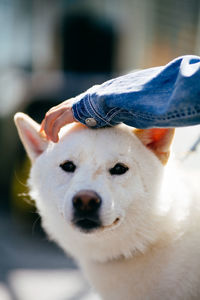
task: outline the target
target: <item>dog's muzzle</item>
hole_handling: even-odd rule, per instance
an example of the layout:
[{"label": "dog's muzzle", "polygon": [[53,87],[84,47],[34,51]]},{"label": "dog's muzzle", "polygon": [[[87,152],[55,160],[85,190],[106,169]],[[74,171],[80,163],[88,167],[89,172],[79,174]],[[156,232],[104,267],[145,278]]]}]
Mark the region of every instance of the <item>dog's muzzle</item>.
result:
[{"label": "dog's muzzle", "polygon": [[82,231],[86,232],[90,232],[95,229],[96,229],[102,226],[99,215],[99,210],[101,206],[102,200],[101,202],[101,197],[95,192],[91,190],[81,190],[74,196],[72,200],[73,208],[73,217],[72,221],[75,226],[79,227]]}]

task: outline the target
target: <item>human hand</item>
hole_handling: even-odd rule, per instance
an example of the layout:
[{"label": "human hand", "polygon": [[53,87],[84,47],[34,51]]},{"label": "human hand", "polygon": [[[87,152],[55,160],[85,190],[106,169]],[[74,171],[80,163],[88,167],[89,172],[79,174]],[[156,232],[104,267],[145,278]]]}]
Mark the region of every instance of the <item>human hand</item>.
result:
[{"label": "human hand", "polygon": [[41,127],[40,132],[44,132],[46,135],[46,137],[56,143],[59,139],[58,134],[61,128],[65,125],[69,123],[76,122],[74,118],[72,110],[72,106],[76,99],[72,98],[70,99],[65,101],[58,105],[51,108],[46,114],[41,124]]}]

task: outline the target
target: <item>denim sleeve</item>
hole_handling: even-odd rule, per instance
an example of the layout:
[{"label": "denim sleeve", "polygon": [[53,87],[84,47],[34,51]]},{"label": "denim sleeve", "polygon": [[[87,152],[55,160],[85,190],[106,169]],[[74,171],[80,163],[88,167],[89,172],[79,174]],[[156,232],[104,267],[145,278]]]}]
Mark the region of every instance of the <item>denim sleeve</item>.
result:
[{"label": "denim sleeve", "polygon": [[120,123],[124,123],[137,128],[164,127],[179,127],[200,124],[200,57],[196,56],[188,55],[177,58],[169,63],[165,66],[152,68],[139,71],[122,76],[108,81],[100,85],[93,87],[84,93],[78,96],[73,108],[74,117],[79,121],[87,125],[87,119],[92,118],[96,122],[91,126],[96,128],[115,125]]}]

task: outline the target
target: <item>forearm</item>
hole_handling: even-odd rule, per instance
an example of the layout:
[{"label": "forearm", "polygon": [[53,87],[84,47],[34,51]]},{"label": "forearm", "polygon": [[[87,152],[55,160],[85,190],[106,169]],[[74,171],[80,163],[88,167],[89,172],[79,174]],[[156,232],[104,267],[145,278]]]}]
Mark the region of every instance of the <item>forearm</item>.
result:
[{"label": "forearm", "polygon": [[112,126],[122,122],[128,125],[139,128],[158,127],[176,127],[194,125],[200,123],[200,57],[194,56],[186,56],[175,59],[166,66],[143,70],[113,79],[99,86],[95,86],[76,98],[77,102],[72,107],[75,119],[87,125],[88,117],[95,120],[92,127],[97,128],[107,126]]}]

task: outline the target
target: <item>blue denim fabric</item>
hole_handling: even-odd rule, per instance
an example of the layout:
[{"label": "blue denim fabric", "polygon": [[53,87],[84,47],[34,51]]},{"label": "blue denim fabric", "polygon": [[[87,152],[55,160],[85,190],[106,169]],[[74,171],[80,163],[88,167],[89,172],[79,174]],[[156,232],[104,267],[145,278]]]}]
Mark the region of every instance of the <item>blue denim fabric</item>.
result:
[{"label": "blue denim fabric", "polygon": [[196,56],[189,55],[177,58],[169,63],[165,66],[152,68],[139,71],[122,76],[108,81],[100,85],[95,86],[84,93],[76,97],[76,102],[72,107],[75,118],[84,124],[87,118],[94,118],[97,123],[94,128],[117,125],[122,122],[128,125],[138,128],[163,127],[179,127],[200,124],[200,57]]}]

